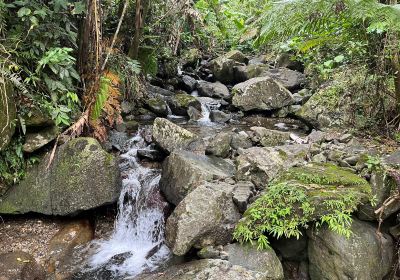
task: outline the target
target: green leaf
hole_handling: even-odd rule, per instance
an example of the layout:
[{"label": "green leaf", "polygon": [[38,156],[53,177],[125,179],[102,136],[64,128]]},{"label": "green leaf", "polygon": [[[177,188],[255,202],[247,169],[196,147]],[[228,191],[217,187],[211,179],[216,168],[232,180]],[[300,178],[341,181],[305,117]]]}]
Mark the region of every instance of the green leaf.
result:
[{"label": "green leaf", "polygon": [[24,7],[23,7],[19,9],[17,13],[18,17],[23,17],[31,14],[31,9]]},{"label": "green leaf", "polygon": [[334,60],[336,63],[340,63],[344,61],[345,58],[344,55],[339,55],[335,57]]}]

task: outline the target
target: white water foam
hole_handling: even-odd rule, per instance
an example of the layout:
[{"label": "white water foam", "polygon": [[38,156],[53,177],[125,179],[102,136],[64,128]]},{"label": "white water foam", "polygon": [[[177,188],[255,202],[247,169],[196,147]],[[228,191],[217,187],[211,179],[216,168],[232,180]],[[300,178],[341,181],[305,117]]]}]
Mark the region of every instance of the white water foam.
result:
[{"label": "white water foam", "polygon": [[[113,233],[108,240],[102,240],[95,242],[98,247],[96,253],[92,255],[89,261],[90,266],[94,269],[106,266],[110,270],[116,275],[135,276],[146,271],[153,271],[161,264],[168,260],[171,255],[170,251],[165,244],[164,235],[164,216],[163,209],[165,205],[159,194],[158,186],[161,175],[159,169],[152,169],[141,165],[137,157],[137,153],[138,149],[148,149],[147,145],[140,133],[131,140],[131,148],[126,154],[122,155],[122,162],[120,166],[122,172],[123,180],[122,192],[119,198],[119,213],[116,220]],[[113,262],[113,258],[123,255],[123,261]]]}]

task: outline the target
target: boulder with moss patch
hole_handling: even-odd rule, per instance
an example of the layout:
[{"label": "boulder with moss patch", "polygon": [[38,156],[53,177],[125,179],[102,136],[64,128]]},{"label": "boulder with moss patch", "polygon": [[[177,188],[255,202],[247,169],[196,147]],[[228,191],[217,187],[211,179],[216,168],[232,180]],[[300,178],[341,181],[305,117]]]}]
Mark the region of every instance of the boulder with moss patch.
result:
[{"label": "boulder with moss patch", "polygon": [[301,167],[293,167],[282,174],[269,185],[262,196],[253,203],[245,213],[243,218],[239,224],[236,233],[239,240],[248,238],[248,232],[251,239],[257,239],[261,247],[268,244],[266,233],[276,236],[297,237],[301,235],[301,228],[306,226],[310,221],[320,221],[319,224],[327,224],[331,230],[348,237],[351,235],[350,227],[351,223],[351,213],[355,211],[359,205],[372,199],[371,188],[368,182],[364,179],[344,168],[329,164],[311,164]]},{"label": "boulder with moss patch", "polygon": [[118,197],[120,190],[120,173],[117,159],[112,155],[103,150],[98,141],[92,138],[78,138],[72,140],[58,148],[53,160],[49,168],[47,166],[51,155],[44,156],[39,165],[35,166],[29,170],[25,178],[20,184],[13,187],[0,199],[0,213],[5,214],[19,214],[33,212],[49,215],[72,215],[87,210],[115,202]]},{"label": "boulder with moss patch", "polygon": [[10,83],[0,78],[0,151],[6,147],[9,143],[11,139],[14,134],[15,130],[16,109],[13,97],[13,89]]},{"label": "boulder with moss patch", "polygon": [[151,98],[146,100],[145,103],[148,109],[154,113],[158,116],[165,117],[168,115],[168,106],[166,101],[165,101],[160,97],[154,97],[156,98]]},{"label": "boulder with moss patch", "polygon": [[171,97],[167,100],[169,106],[173,114],[178,115],[186,116],[188,111],[189,107],[193,107],[198,110],[201,111],[201,104],[199,100],[195,97],[185,93],[178,93]]}]

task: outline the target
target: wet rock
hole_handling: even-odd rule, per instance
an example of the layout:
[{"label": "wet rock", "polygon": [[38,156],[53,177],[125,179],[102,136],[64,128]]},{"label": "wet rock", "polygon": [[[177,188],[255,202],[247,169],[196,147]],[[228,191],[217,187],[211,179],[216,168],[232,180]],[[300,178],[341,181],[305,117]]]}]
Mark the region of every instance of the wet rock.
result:
[{"label": "wet rock", "polygon": [[38,132],[32,133],[27,133],[26,135],[25,142],[23,146],[23,151],[29,153],[31,153],[43,147],[52,141],[57,138],[57,137],[60,132],[58,128],[59,127],[54,126],[52,127],[48,127],[43,129]]},{"label": "wet rock", "polygon": [[134,118],[135,120],[140,121],[149,121],[153,120],[158,117],[157,116],[156,114],[149,110],[144,108],[139,108],[137,112],[136,111],[136,116]]},{"label": "wet rock", "polygon": [[160,187],[169,202],[177,206],[185,197],[186,195],[195,189],[204,181],[210,181],[214,179],[220,179],[232,177],[234,172],[234,166],[229,162],[219,158],[199,155],[186,151],[175,151],[164,161],[163,166],[162,175],[160,183]]},{"label": "wet rock", "polygon": [[236,165],[237,171],[236,176],[237,180],[250,181],[255,184],[259,188],[264,189],[269,181],[277,176],[281,172],[288,169],[290,167],[303,163],[308,150],[308,145],[296,144],[298,145],[287,145],[275,147],[254,147],[241,151],[241,154],[236,159]]},{"label": "wet rock", "polygon": [[86,220],[72,222],[63,227],[50,241],[49,246],[49,258],[47,262],[47,272],[53,275],[57,280],[68,279],[78,267],[72,268],[70,267],[74,265],[74,258],[73,254],[77,247],[85,244],[91,241],[94,237],[94,229],[90,222]]},{"label": "wet rock", "polygon": [[141,160],[145,159],[156,162],[162,162],[165,158],[166,157],[164,153],[160,151],[155,149],[149,150],[145,149],[147,150],[139,150],[137,151],[137,155]]},{"label": "wet rock", "polygon": [[167,219],[166,228],[166,237],[167,245],[175,255],[185,255],[192,247],[199,248],[212,245],[221,245],[229,243],[231,241],[234,228],[237,222],[241,217],[233,202],[232,197],[232,192],[235,186],[222,182],[203,182],[186,196],[177,206],[171,216]]},{"label": "wet rock", "polygon": [[228,99],[231,97],[228,88],[223,84],[219,82],[212,83],[204,81],[199,81],[198,84],[198,91],[201,96]]},{"label": "wet rock", "polygon": [[14,93],[12,85],[7,81],[1,78],[0,79],[0,87],[5,88],[5,94],[0,94],[0,127],[2,128],[0,132],[0,151],[4,149],[9,143],[15,131],[15,126],[14,122],[17,117],[16,113],[16,109],[13,97]]},{"label": "wet rock", "polygon": [[36,261],[33,256],[25,252],[12,252],[10,253],[0,254],[0,280],[40,280],[45,279],[46,275],[44,270]]},{"label": "wet rock", "polygon": [[309,234],[309,238],[308,252],[310,264],[310,273],[311,279],[325,280],[354,279],[364,279],[379,280],[389,273],[392,265],[394,245],[390,236],[383,233],[380,239],[376,233],[376,228],[367,223],[354,219],[351,227],[352,235],[348,238],[333,232],[325,227],[317,231],[314,231]]},{"label": "wet rock", "polygon": [[250,199],[254,196],[255,192],[255,190],[254,185],[250,182],[242,181],[235,183],[235,187],[233,191],[233,200],[235,204],[238,208],[240,212],[240,213],[244,213],[247,209]]},{"label": "wet rock", "polygon": [[275,253],[272,249],[257,250],[256,246],[248,245],[242,245],[235,243],[224,246],[224,251],[226,251],[228,255],[228,261],[234,265],[238,265],[247,269],[251,271],[255,271],[260,273],[264,278],[260,279],[283,279],[283,270],[282,265],[280,261]]},{"label": "wet rock", "polygon": [[57,150],[51,165],[47,170],[50,154],[41,160],[40,164],[33,167],[28,171],[25,179],[18,185],[11,188],[4,196],[0,198],[0,213],[9,214],[18,214],[32,212],[40,213],[48,215],[70,215],[75,214],[81,211],[91,209],[115,202],[118,197],[120,189],[120,173],[117,159],[112,155],[103,150],[97,140],[90,138],[76,138],[61,146]]},{"label": "wet rock", "polygon": [[190,76],[186,75],[185,74],[182,78],[181,85],[183,89],[189,92],[191,92],[195,90],[197,86],[197,80]]},{"label": "wet rock", "polygon": [[270,69],[269,66],[260,64],[254,64],[250,65],[245,65],[235,66],[234,69],[235,82],[240,83],[248,80],[254,78],[258,77],[265,76],[265,72]]},{"label": "wet rock", "polygon": [[139,276],[138,280],[214,280],[260,280],[277,279],[266,277],[265,275],[255,271],[252,271],[240,266],[234,265],[227,261],[221,260],[216,260],[206,259],[204,260],[198,260],[176,266],[172,266],[162,273]]},{"label": "wet rock", "polygon": [[286,143],[287,141],[291,140],[289,132],[284,132],[276,130],[273,130],[267,129],[263,127],[251,127],[251,132],[252,130],[253,134],[252,138],[253,142],[258,143],[265,147],[282,145]]},{"label": "wet rock", "polygon": [[206,154],[224,158],[228,157],[230,152],[231,148],[230,146],[232,137],[232,133],[222,132],[220,133],[219,133],[215,136],[213,138],[209,143],[206,149]]},{"label": "wet rock", "polygon": [[219,110],[212,110],[210,113],[210,118],[212,122],[220,123],[224,123],[228,122],[231,118],[231,114],[228,114],[223,112]]},{"label": "wet rock", "polygon": [[251,79],[243,83],[236,85],[233,89],[233,105],[244,111],[259,110],[270,110],[277,109],[293,104],[293,99],[292,94],[285,88],[270,77],[260,77]]},{"label": "wet rock", "polygon": [[164,150],[170,153],[175,150],[181,150],[188,149],[189,145],[194,141],[199,140],[197,136],[191,132],[177,125],[166,119],[158,118],[154,121],[153,128],[153,140]]},{"label": "wet rock", "polygon": [[166,97],[175,95],[173,94],[175,93],[169,90],[164,89],[160,87],[149,84],[147,84],[146,87],[149,96],[154,96],[152,97],[161,96],[159,95],[164,96]]},{"label": "wet rock", "polygon": [[280,82],[283,86],[289,90],[295,90],[300,88],[304,86],[306,79],[304,74],[287,68],[278,68],[276,69],[272,69],[265,72],[264,74]]},{"label": "wet rock", "polygon": [[173,113],[173,114],[185,116],[187,115],[187,111],[189,107],[193,107],[198,110],[201,111],[201,105],[200,101],[196,99],[196,97],[190,95],[185,93],[180,93],[170,97],[167,101],[170,108]]},{"label": "wet rock", "polygon": [[165,117],[168,115],[168,106],[166,102],[167,101],[165,101],[159,97],[155,97],[157,98],[153,98],[147,99],[146,98],[145,103],[148,109],[154,113],[158,116]]},{"label": "wet rock", "polygon": [[191,106],[190,106],[187,111],[187,113],[191,121],[197,121],[201,119],[203,117],[202,112]]},{"label": "wet rock", "polygon": [[111,130],[109,133],[108,139],[105,143],[105,148],[109,151],[113,150],[114,149],[118,151],[125,152],[129,149],[128,145],[127,145],[130,138],[126,132],[120,132],[115,130]]}]

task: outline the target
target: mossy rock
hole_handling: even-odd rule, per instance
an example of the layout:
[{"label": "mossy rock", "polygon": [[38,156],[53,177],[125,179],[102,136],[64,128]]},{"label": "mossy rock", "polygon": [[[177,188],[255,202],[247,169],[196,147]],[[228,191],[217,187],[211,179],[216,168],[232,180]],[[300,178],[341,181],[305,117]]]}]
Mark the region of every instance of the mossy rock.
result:
[{"label": "mossy rock", "polygon": [[235,234],[238,240],[245,241],[249,238],[258,240],[260,246],[266,247],[268,243],[266,233],[271,234],[278,238],[284,236],[288,238],[301,236],[301,227],[307,227],[310,222],[317,221],[317,225],[327,223],[330,229],[342,235],[351,236],[351,213],[355,211],[360,204],[365,203],[372,199],[371,188],[368,182],[364,179],[344,168],[329,164],[311,164],[301,167],[293,167],[282,174],[270,184],[262,196],[255,201],[244,214],[244,218],[239,223]]},{"label": "mossy rock", "polygon": [[45,156],[39,164],[28,170],[26,177],[20,184],[12,187],[4,196],[0,198],[0,214],[21,214],[31,212],[40,213],[48,215],[73,215],[85,210],[92,209],[107,204],[115,202],[118,197],[120,190],[120,173],[117,159],[112,155],[103,150],[99,143],[94,138],[77,138],[59,147],[49,168],[47,166],[49,163],[50,155]]},{"label": "mossy rock", "polygon": [[145,102],[149,110],[156,114],[157,116],[166,117],[168,114],[168,109],[166,101],[165,101],[159,97],[154,97],[156,98],[151,98],[146,100]]},{"label": "mossy rock", "polygon": [[178,93],[171,97],[168,101],[168,103],[173,113],[177,115],[181,115],[185,116],[187,115],[187,111],[189,107],[193,107],[198,110],[201,111],[201,104],[199,100],[195,97],[185,93]]},{"label": "mossy rock", "polygon": [[12,86],[9,82],[4,80],[0,78],[0,151],[4,149],[10,142],[11,139],[14,134],[15,130],[16,109],[13,97],[14,94]]}]

